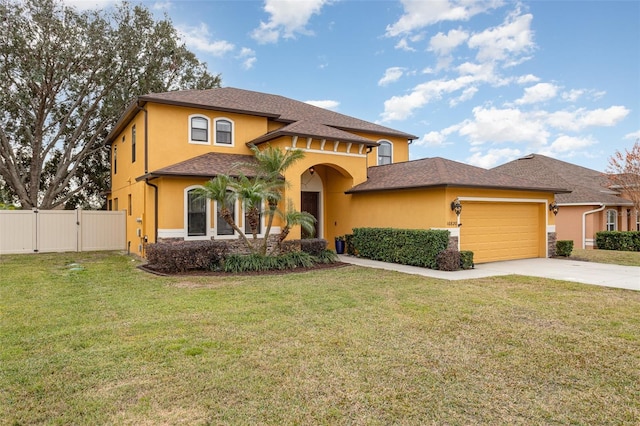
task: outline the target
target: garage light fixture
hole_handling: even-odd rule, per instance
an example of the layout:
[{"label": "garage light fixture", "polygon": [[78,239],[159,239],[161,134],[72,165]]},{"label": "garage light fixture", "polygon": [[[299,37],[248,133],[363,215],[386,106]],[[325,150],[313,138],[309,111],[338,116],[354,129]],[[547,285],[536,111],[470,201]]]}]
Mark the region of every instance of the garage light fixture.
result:
[{"label": "garage light fixture", "polygon": [[549,210],[553,212],[554,215],[557,215],[559,210],[559,208],[555,201],[553,201],[549,206]]},{"label": "garage light fixture", "polygon": [[458,216],[461,214],[462,206],[458,198],[455,199],[455,200],[451,202],[451,210],[454,211],[457,216]]},{"label": "garage light fixture", "polygon": [[315,170],[313,166],[311,166],[310,168],[309,166],[308,172],[309,170],[309,174],[313,176],[313,175],[315,172]]}]

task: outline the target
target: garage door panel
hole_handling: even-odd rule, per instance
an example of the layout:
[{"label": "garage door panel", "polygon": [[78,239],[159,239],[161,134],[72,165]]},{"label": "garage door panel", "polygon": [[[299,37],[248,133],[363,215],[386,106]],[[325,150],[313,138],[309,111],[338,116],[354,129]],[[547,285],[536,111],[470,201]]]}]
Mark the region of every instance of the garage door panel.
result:
[{"label": "garage door panel", "polygon": [[543,236],[540,225],[540,203],[465,203],[463,207],[460,245],[462,250],[470,250],[474,252],[474,258],[477,263],[504,260],[539,257],[540,241]]}]

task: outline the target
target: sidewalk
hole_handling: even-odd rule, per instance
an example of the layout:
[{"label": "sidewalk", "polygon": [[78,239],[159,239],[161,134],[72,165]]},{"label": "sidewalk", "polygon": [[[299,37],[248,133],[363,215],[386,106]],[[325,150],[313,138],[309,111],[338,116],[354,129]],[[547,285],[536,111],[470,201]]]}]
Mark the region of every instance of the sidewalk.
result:
[{"label": "sidewalk", "polygon": [[345,255],[338,255],[341,262],[367,267],[389,270],[447,280],[462,280],[514,274],[554,279],[616,288],[640,291],[640,267],[605,264],[561,259],[537,258],[479,264],[474,269],[449,272],[417,267],[376,261]]}]

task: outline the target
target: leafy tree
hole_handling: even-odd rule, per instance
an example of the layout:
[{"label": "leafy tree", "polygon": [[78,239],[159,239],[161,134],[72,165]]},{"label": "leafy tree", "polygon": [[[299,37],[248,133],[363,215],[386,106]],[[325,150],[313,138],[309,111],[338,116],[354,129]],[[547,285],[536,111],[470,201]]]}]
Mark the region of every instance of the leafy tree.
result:
[{"label": "leafy tree", "polygon": [[148,9],[123,3],[114,9],[80,12],[58,0],[0,0],[0,173],[12,195],[26,209],[36,207],[48,210],[62,205],[72,208],[78,205],[96,204],[103,198],[98,195],[108,188],[109,170],[109,154],[102,142],[121,114],[135,97],[142,94],[182,89],[202,89],[220,86],[220,77],[209,74],[205,66],[182,44],[172,23],[166,19],[156,21]]},{"label": "leafy tree", "polygon": [[640,211],[640,139],[637,139],[631,149],[625,149],[625,152],[616,151],[614,155],[609,158],[609,163],[607,171],[610,182],[612,186],[620,189],[623,194],[631,200],[634,204],[636,211]]},{"label": "leafy tree", "polygon": [[[299,150],[292,150],[284,151],[268,145],[262,152],[255,146],[251,147],[256,160],[256,164],[242,163],[237,166],[251,168],[256,172],[256,176],[248,177],[242,174],[236,177],[232,177],[225,175],[219,175],[209,181],[199,190],[200,196],[217,201],[220,216],[230,225],[245,244],[251,253],[266,255],[276,254],[276,246],[268,254],[268,242],[271,231],[274,216],[279,215],[284,219],[285,225],[277,239],[279,248],[281,243],[288,235],[292,227],[300,225],[306,232],[313,233],[316,220],[310,213],[296,211],[290,199],[287,211],[283,213],[278,209],[278,205],[282,198],[285,185],[282,173],[295,162],[304,157],[304,153]],[[232,207],[237,200],[242,204],[246,213],[246,220],[253,237],[251,242],[247,237],[245,233],[236,223],[232,213]],[[262,244],[257,245],[257,237],[260,218],[262,214],[266,215],[267,226]],[[266,202],[267,210],[262,211],[262,205]]]}]

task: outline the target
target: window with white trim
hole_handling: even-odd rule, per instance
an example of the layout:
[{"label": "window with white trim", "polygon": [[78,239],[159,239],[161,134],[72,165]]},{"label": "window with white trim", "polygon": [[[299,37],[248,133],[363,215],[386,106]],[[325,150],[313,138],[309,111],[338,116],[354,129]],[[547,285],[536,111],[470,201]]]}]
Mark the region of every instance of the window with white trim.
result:
[{"label": "window with white trim", "polygon": [[[231,236],[235,235],[235,231],[226,221],[223,217],[220,212],[221,208],[220,204],[216,202],[216,235],[221,236]],[[230,213],[236,221],[236,213],[235,204],[230,207]]]},{"label": "window with white trim", "polygon": [[234,146],[234,122],[227,118],[219,118],[214,121],[215,130],[215,134],[214,145]]},{"label": "window with white trim", "polygon": [[199,187],[190,187],[185,190],[185,208],[186,238],[189,239],[202,239],[207,237],[208,233],[208,217],[209,203],[206,197],[201,196],[198,192]]},{"label": "window with white trim", "polygon": [[209,127],[210,121],[208,117],[200,115],[193,115],[189,117],[189,143],[205,144],[209,144]]},{"label": "window with white trim", "polygon": [[378,165],[392,164],[392,146],[391,142],[382,140],[384,141],[378,141],[380,145],[379,145],[377,149],[378,155]]},{"label": "window with white trim", "polygon": [[617,229],[617,211],[611,209],[606,211],[606,230],[609,231],[616,231]]}]

